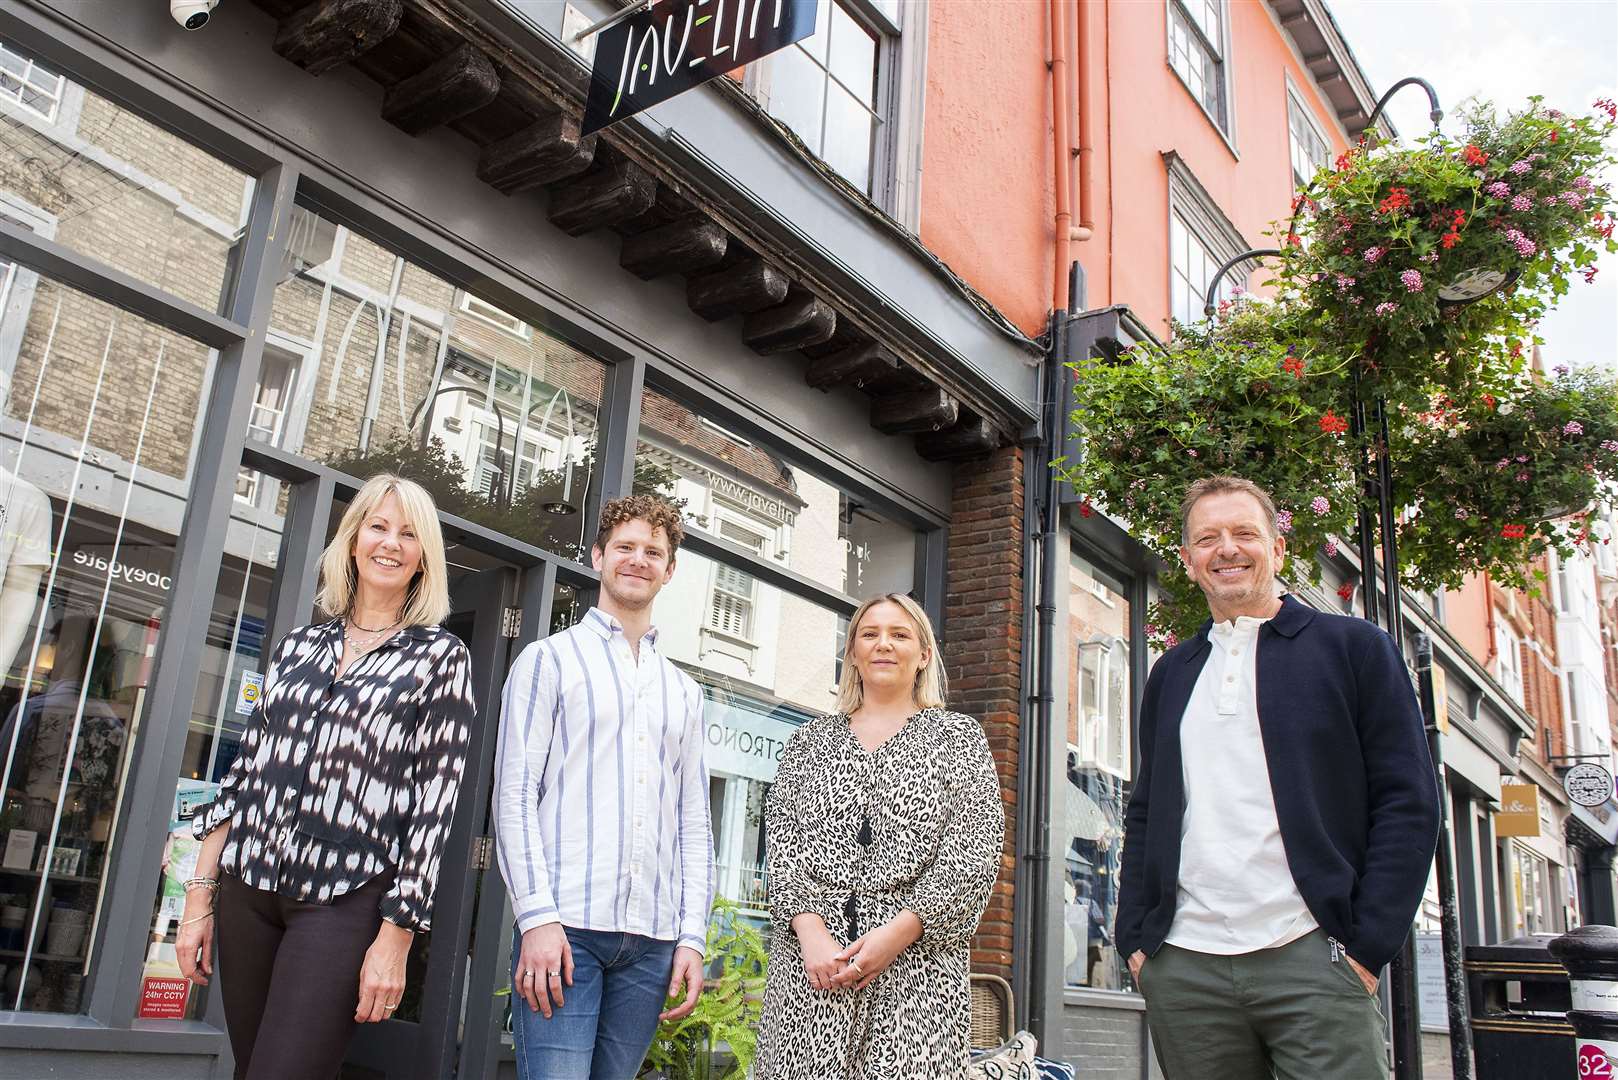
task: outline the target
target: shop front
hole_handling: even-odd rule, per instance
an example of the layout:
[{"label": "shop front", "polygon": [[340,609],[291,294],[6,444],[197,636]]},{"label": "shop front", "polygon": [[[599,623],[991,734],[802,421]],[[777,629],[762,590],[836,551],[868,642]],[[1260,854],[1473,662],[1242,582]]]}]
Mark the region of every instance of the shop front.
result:
[{"label": "shop front", "polygon": [[[908,591],[950,632],[944,560],[955,460],[993,453],[1032,413],[1032,344],[1005,334],[962,298],[932,319],[961,322],[975,367],[932,346],[933,327],[891,304],[909,271],[899,255],[878,264],[899,283],[838,291],[806,264],[836,262],[798,230],[792,242],[719,230],[692,189],[715,180],[632,156],[632,140],[598,142],[601,159],[576,174],[595,186],[535,200],[479,180],[479,144],[521,127],[511,112],[540,78],[454,131],[377,116],[383,68],[423,60],[423,42],[447,49],[437,4],[411,4],[400,47],[317,78],[277,55],[287,4],[237,5],[228,35],[180,36],[160,6],[5,2],[0,12],[0,613],[0,1055],[5,1075],[223,1076],[229,1062],[218,993],[180,980],[173,945],[182,881],[197,855],[187,826],[229,768],[262,682],[265,651],[290,628],[313,619],[318,554],[365,476],[401,470],[436,496],[449,545],[454,631],[471,647],[480,715],[430,932],[414,943],[408,992],[393,1020],[361,1030],[345,1076],[509,1076],[505,944],[512,914],[489,855],[491,781],[500,684],[520,646],[579,617],[594,597],[588,550],[603,499],[655,490],[680,505],[690,533],[660,604],[661,647],[704,687],[713,821],[722,893],[761,924],[769,898],[762,810],[780,753],[798,725],[833,706],[849,616],[863,595]],[[1117,798],[1128,778],[1115,736],[1086,726],[1073,737],[1103,759],[1076,759],[1075,891],[1111,903]],[[671,226],[727,236],[730,252],[691,271],[689,245],[631,273],[628,240]],[[1130,630],[1100,626],[1088,710],[1116,728],[1127,699],[1110,663],[1128,665]],[[1098,935],[1073,971],[1116,983],[1120,968]],[[855,389],[859,360],[887,371],[878,391]]]}]

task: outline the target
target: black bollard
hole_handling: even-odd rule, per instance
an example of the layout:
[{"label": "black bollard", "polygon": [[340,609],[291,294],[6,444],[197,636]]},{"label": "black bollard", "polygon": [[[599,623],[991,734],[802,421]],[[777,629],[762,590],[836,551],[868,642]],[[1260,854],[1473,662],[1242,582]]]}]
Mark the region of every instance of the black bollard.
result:
[{"label": "black bollard", "polygon": [[1567,1017],[1575,1032],[1576,1062],[1574,1075],[1580,1078],[1618,1076],[1618,927],[1586,924],[1550,942],[1549,951],[1569,972],[1572,1006]]}]

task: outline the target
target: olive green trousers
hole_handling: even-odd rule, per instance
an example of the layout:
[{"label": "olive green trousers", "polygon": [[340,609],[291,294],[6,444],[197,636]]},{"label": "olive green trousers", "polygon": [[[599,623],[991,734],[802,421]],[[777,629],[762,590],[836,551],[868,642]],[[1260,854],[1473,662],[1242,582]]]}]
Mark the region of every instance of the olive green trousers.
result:
[{"label": "olive green trousers", "polygon": [[1377,998],[1367,991],[1346,958],[1318,929],[1283,947],[1230,956],[1206,954],[1166,945],[1144,963],[1138,982],[1147,1005],[1147,1018],[1158,1061],[1167,1080],[1386,1080],[1389,1074],[1385,1044],[1385,1026]]}]

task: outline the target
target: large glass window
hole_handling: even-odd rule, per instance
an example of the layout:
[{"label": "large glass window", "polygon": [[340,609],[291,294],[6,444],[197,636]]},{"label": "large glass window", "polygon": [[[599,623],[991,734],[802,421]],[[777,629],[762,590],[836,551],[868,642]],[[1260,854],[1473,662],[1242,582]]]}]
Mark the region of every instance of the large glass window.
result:
[{"label": "large glass window", "polygon": [[142,723],[152,654],[164,627],[177,535],[184,512],[201,397],[212,351],[67,287],[36,275],[31,303],[10,305],[0,319],[0,340],[17,342],[0,373],[0,740],[0,1004],[1,1009],[74,1012],[82,1008],[96,925],[101,916],[108,856],[135,732]]},{"label": "large glass window", "polygon": [[1223,131],[1229,132],[1228,90],[1226,84],[1224,9],[1223,0],[1167,0],[1169,11],[1169,60],[1171,66],[1214,123]]},{"label": "large glass window", "polygon": [[882,37],[837,0],[818,5],[816,34],[751,66],[748,85],[770,114],[791,128],[812,151],[856,187],[871,194],[875,149],[883,121],[878,100],[878,62]]},{"label": "large glass window", "polygon": [[[831,589],[859,598],[886,592],[908,593],[913,589],[918,536],[912,526],[893,520],[842,487],[728,431],[677,400],[649,388],[644,394],[635,475],[637,489],[662,492],[679,504],[690,528],[735,543]],[[717,582],[706,609],[746,602],[746,592],[738,578]]]},{"label": "large glass window", "polygon": [[[589,525],[598,493],[599,418],[607,367],[562,338],[468,293],[363,236],[300,207],[295,216],[284,279],[276,290],[271,326],[273,342],[256,395],[253,435],[360,477],[391,470],[421,481],[443,509],[572,559],[584,558],[592,533]],[[246,473],[237,493],[246,500],[256,493]]]},{"label": "large glass window", "polygon": [[[232,272],[254,182],[246,174],[160,129],[124,107],[62,79],[0,41],[0,206],[14,205],[45,224],[41,231],[65,246],[209,310],[220,310]],[[77,107],[64,106],[70,95]]]},{"label": "large glass window", "polygon": [[1132,704],[1131,681],[1134,620],[1124,582],[1076,553],[1069,563],[1067,640],[1068,672],[1066,783],[1052,812],[1062,824],[1056,833],[1064,839],[1058,873],[1064,889],[1065,923],[1063,962],[1067,984],[1107,989],[1130,988],[1126,959],[1118,956],[1113,937],[1123,836],[1123,812],[1132,779]]}]

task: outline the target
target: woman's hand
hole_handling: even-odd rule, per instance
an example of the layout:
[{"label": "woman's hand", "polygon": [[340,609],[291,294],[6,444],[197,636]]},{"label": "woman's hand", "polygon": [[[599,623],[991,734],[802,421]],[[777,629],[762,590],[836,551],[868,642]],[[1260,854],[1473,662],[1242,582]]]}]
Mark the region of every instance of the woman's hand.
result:
[{"label": "woman's hand", "polygon": [[797,915],[792,921],[792,927],[799,940],[806,975],[811,987],[817,990],[835,990],[832,980],[842,966],[838,958],[839,944],[830,934],[822,918],[811,913]]},{"label": "woman's hand", "polygon": [[383,920],[376,939],[367,951],[360,974],[359,997],[355,1018],[358,1023],[377,1022],[390,1018],[404,991],[406,963],[414,932]]},{"label": "woman's hand", "polygon": [[178,965],[182,976],[197,984],[206,985],[212,972],[212,948],[214,925],[212,914],[215,901],[213,890],[199,887],[187,890],[180,922],[177,930],[175,948]]},{"label": "woman's hand", "polygon": [[836,955],[835,960],[842,968],[832,979],[833,988],[840,989],[852,986],[856,989],[863,989],[873,981],[907,948],[922,937],[923,926],[918,916],[907,909],[900,912],[895,918],[865,934]]}]

